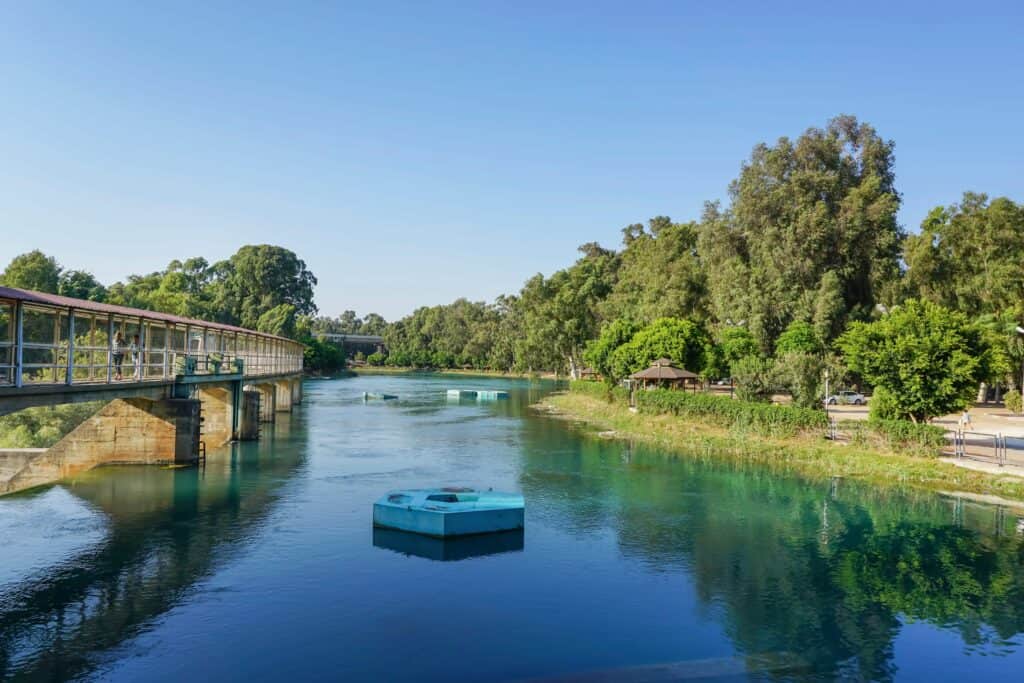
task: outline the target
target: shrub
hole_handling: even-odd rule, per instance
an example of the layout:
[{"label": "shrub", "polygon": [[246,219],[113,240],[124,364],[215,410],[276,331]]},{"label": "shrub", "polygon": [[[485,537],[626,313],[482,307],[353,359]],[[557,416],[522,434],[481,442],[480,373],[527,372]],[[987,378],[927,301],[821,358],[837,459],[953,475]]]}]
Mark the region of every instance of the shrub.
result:
[{"label": "shrub", "polygon": [[570,391],[574,393],[580,393],[598,399],[612,403],[628,403],[628,390],[620,386],[610,387],[602,382],[587,380],[574,380],[570,382]]},{"label": "shrub", "polygon": [[660,389],[637,392],[637,405],[642,412],[653,414],[668,414],[698,418],[720,426],[732,428],[748,428],[754,431],[774,436],[786,436],[805,431],[826,429],[828,423],[825,414],[821,411],[803,408],[773,405],[765,403],[736,400],[727,397],[701,393],[693,394],[677,391]]},{"label": "shrub", "polygon": [[903,420],[871,418],[867,421],[844,421],[840,428],[849,434],[852,442],[878,447],[882,446],[894,451],[898,451],[914,455],[929,456],[938,456],[946,444],[945,430],[937,426]]},{"label": "shrub", "polygon": [[386,356],[382,353],[378,352],[375,352],[366,357],[366,361],[372,366],[383,366],[386,360]]},{"label": "shrub", "polygon": [[1004,404],[1007,409],[1015,413],[1020,413],[1022,409],[1022,403],[1021,392],[1014,390],[1010,390],[1004,394]]}]

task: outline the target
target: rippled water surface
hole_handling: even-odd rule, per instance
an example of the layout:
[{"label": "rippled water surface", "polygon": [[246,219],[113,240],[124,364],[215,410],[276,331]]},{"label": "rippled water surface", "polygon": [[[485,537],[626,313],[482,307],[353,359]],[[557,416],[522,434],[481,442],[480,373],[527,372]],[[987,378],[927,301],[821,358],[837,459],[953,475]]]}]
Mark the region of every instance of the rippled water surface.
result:
[{"label": "rippled water surface", "polygon": [[[526,409],[554,385],[434,376],[375,376],[306,383],[305,404],[265,431],[265,440],[212,452],[205,469],[106,468],[58,486],[0,500],[0,677],[13,680],[216,681],[247,680],[444,681],[571,680],[957,680],[1016,681],[1024,680],[1024,544],[1016,511],[936,495],[898,493],[845,482],[809,482],[714,459],[678,456],[603,438]],[[527,501],[526,533],[447,543],[371,529],[371,502],[389,489],[439,484],[471,485],[523,491]],[[447,387],[509,389],[509,401],[449,402],[443,394]],[[363,391],[395,393],[399,401],[362,401]]]}]

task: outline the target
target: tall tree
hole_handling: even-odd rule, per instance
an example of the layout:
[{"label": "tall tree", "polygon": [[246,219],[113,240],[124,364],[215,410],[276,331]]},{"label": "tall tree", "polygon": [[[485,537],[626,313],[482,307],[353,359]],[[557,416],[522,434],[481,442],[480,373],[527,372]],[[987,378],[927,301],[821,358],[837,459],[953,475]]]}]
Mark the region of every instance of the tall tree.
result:
[{"label": "tall tree", "polygon": [[899,248],[902,235],[895,216],[901,200],[894,187],[893,142],[881,140],[873,128],[847,115],[832,119],[825,129],[811,128],[795,141],[782,137],[775,146],[757,145],[730,188],[731,207],[723,211],[716,203],[706,206],[699,242],[700,256],[706,265],[712,308],[719,321],[734,324],[744,320],[767,352],[777,336],[794,319],[813,320],[817,328],[833,337],[850,320],[867,319],[877,301],[885,297],[899,274]]},{"label": "tall tree", "polygon": [[46,255],[37,249],[14,257],[0,276],[0,285],[54,294],[58,293],[61,268],[55,259]]},{"label": "tall tree", "polygon": [[80,270],[61,271],[58,284],[58,293],[63,296],[100,302],[106,301],[107,290],[90,272]]},{"label": "tall tree", "polygon": [[571,268],[555,272],[549,279],[538,275],[528,281],[522,291],[520,300],[523,314],[523,337],[519,344],[523,357],[530,359],[532,369],[568,370],[571,376],[577,377],[586,343],[597,336],[601,320],[599,306],[614,285],[618,263],[616,254],[591,243],[580,248],[583,255]]},{"label": "tall tree", "polygon": [[705,274],[697,253],[698,224],[694,223],[678,224],[662,215],[648,221],[648,230],[639,224],[628,226],[623,230],[624,239],[615,286],[601,307],[602,314],[608,319],[627,318],[646,323],[662,317],[685,317],[696,320],[706,320],[708,306]]},{"label": "tall tree", "polygon": [[238,250],[227,262],[215,264],[214,268],[218,273],[217,307],[227,322],[232,322],[248,328],[255,328],[261,315],[282,304],[294,305],[296,315],[309,315],[315,313],[317,309],[313,301],[313,289],[317,282],[316,277],[306,268],[306,264],[291,251],[282,247],[269,245],[247,245]]},{"label": "tall tree", "polygon": [[920,234],[908,236],[905,242],[906,287],[910,295],[962,311],[972,318],[984,315],[1000,315],[1011,311],[1018,315],[1024,312],[1024,272],[1024,207],[1006,198],[989,199],[986,194],[966,192],[959,204],[933,209],[922,223]]}]

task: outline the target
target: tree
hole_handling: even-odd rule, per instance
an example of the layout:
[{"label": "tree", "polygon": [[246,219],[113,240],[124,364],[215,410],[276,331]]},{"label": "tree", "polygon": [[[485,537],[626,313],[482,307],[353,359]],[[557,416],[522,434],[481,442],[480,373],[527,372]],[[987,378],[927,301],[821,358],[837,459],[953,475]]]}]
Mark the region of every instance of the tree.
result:
[{"label": "tree", "polygon": [[795,406],[807,408],[822,408],[823,382],[825,362],[820,354],[792,351],[777,356],[774,369],[774,377],[779,384],[789,392]]},{"label": "tree", "polygon": [[980,382],[992,373],[993,367],[1006,362],[999,352],[991,347],[981,329],[968,321],[965,315],[930,302],[910,299],[880,320],[871,323],[855,322],[837,341],[850,368],[875,387],[883,390],[895,416],[919,422],[962,409],[970,404]]},{"label": "tree", "polygon": [[712,310],[719,321],[744,320],[766,352],[771,349],[777,336],[794,320],[811,320],[827,342],[850,320],[867,320],[877,302],[886,297],[898,278],[901,232],[895,216],[901,200],[894,187],[893,142],[881,140],[872,127],[847,115],[832,119],[825,129],[811,128],[795,141],[782,137],[775,146],[757,145],[730,188],[731,206],[725,211],[715,203],[706,205],[697,248],[706,269]]},{"label": "tree", "polygon": [[54,294],[58,293],[61,272],[61,268],[55,259],[44,254],[38,250],[33,251],[14,257],[0,276],[0,285]]},{"label": "tree", "polygon": [[615,376],[622,377],[649,366],[651,362],[660,358],[667,358],[686,369],[699,374],[706,369],[710,338],[702,327],[690,320],[674,318],[661,318],[640,330],[625,344],[618,347],[611,356],[611,365]]},{"label": "tree", "polygon": [[107,290],[90,272],[79,270],[63,271],[60,275],[58,285],[58,293],[63,296],[99,302],[105,301],[107,296]]},{"label": "tree", "polygon": [[744,327],[726,327],[719,332],[717,345],[715,351],[716,365],[714,375],[733,377],[733,367],[739,360],[751,356],[761,357],[761,353],[756,338]]},{"label": "tree", "polygon": [[698,229],[697,223],[675,224],[666,216],[657,216],[648,222],[649,230],[638,224],[624,228],[624,248],[620,255],[616,283],[601,306],[602,315],[607,319],[629,318],[645,324],[662,317],[684,317],[694,320],[706,320],[708,307],[705,274],[696,250]]},{"label": "tree", "polygon": [[611,385],[615,385],[624,376],[619,374],[613,362],[613,358],[616,351],[631,340],[641,328],[638,324],[628,320],[616,320],[603,326],[599,337],[588,344],[584,354],[584,360]]},{"label": "tree", "polygon": [[809,323],[801,321],[793,321],[778,338],[775,347],[777,356],[796,353],[805,354],[820,354],[822,350],[822,344],[815,331],[814,327]]},{"label": "tree", "polygon": [[577,377],[586,343],[597,336],[601,320],[599,306],[614,285],[618,261],[613,253],[590,243],[579,248],[584,255],[570,268],[556,272],[548,279],[539,274],[528,281],[522,290],[519,302],[523,333],[517,345],[519,356],[528,360],[531,369],[568,369],[571,376]]},{"label": "tree", "polygon": [[732,364],[733,379],[736,395],[740,400],[751,401],[765,401],[770,397],[775,383],[775,369],[771,360],[755,355],[751,355],[741,358]]},{"label": "tree", "polygon": [[1021,314],[1021,302],[1024,297],[1024,274],[1021,267],[1021,259],[1024,255],[1024,207],[1006,198],[998,198],[990,202],[986,194],[966,192],[959,204],[933,209],[922,223],[920,234],[908,236],[905,243],[905,259],[907,264],[906,289],[910,295],[962,311],[971,318],[983,315],[999,315],[1008,311]]},{"label": "tree", "polygon": [[313,288],[317,283],[316,277],[306,268],[306,264],[291,251],[282,247],[267,245],[247,245],[238,250],[227,262],[215,264],[213,268],[218,274],[216,285],[216,307],[222,320],[249,328],[256,327],[261,315],[284,303],[293,306],[297,315],[309,315],[318,311],[313,301]]},{"label": "tree", "polygon": [[257,321],[256,330],[265,333],[285,337],[294,337],[296,330],[296,308],[290,304],[282,304],[263,313]]}]

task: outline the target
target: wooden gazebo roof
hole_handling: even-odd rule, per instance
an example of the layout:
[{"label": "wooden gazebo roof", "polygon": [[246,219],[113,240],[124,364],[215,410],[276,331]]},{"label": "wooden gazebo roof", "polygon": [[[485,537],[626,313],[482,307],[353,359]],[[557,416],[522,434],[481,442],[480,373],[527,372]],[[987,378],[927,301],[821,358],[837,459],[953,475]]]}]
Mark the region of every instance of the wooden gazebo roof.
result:
[{"label": "wooden gazebo roof", "polygon": [[631,374],[629,378],[644,380],[669,380],[681,381],[699,380],[698,375],[685,369],[676,367],[670,359],[663,358],[654,361],[650,367],[644,370]]}]

